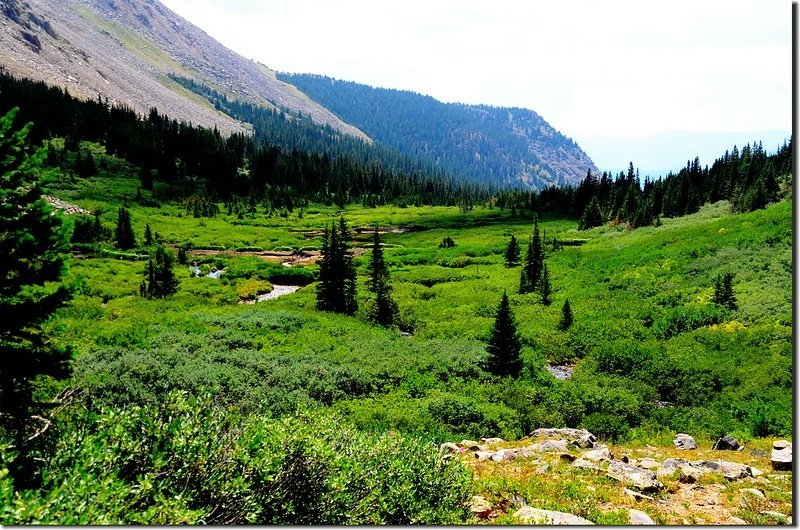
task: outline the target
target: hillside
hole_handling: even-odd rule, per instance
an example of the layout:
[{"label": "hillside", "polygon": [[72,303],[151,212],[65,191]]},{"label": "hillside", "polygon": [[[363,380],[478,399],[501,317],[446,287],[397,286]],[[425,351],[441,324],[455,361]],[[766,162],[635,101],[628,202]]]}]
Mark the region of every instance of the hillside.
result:
[{"label": "hillside", "polygon": [[376,141],[408,155],[432,161],[446,172],[463,177],[476,177],[501,185],[520,185],[530,188],[541,189],[551,185],[578,184],[590,168],[597,175],[597,167],[575,142],[557,131],[535,112],[527,109],[444,103],[430,97],[407,91],[378,88],[317,75],[279,73],[278,78],[293,84],[344,120],[358,127]]},{"label": "hillside", "polygon": [[245,130],[241,124],[217,111],[206,101],[172,81],[166,74],[175,74],[194,78],[214,88],[259,105],[282,108],[308,115],[316,122],[366,140],[362,132],[340,120],[290,85],[276,79],[274,72],[227,49],[198,28],[154,0],[69,0],[54,2],[46,0],[3,0],[0,4],[0,63],[12,75],[44,81],[68,89],[70,93],[87,99],[108,98],[109,102],[124,104],[143,114],[154,106],[162,113],[200,125],[215,126],[225,133]]}]

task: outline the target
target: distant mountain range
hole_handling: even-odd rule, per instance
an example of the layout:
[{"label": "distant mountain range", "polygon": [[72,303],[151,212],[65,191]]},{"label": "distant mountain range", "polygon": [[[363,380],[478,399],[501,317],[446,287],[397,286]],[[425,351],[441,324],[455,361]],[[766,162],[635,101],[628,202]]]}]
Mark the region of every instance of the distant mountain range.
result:
[{"label": "distant mountain range", "polygon": [[414,92],[381,88],[316,75],[279,73],[278,78],[295,85],[317,102],[332,111],[343,120],[356,126],[376,141],[410,156],[431,161],[448,173],[462,177],[477,177],[502,185],[518,185],[541,189],[551,185],[577,184],[591,168],[595,173],[598,169],[578,144],[555,129],[534,111],[526,109],[447,103]]},{"label": "distant mountain range", "polygon": [[557,131],[533,110],[475,105],[447,104],[416,93],[371,87],[313,75],[281,75],[232,51],[155,0],[0,0],[0,64],[12,75],[39,80],[67,89],[72,95],[87,99],[103,98],[146,115],[153,106],[170,117],[218,129],[225,133],[253,131],[253,125],[226,113],[225,109],[178,81],[191,80],[232,100],[275,110],[288,127],[294,127],[292,134],[277,134],[282,137],[298,137],[298,122],[332,129],[330,148],[337,149],[336,134],[362,141],[368,148],[374,141],[383,153],[394,152],[443,174],[496,184],[540,189],[550,185],[577,184],[590,168],[596,172],[598,168],[576,142]]},{"label": "distant mountain range", "polygon": [[642,178],[647,175],[655,177],[677,171],[686,166],[686,162],[699,157],[702,166],[709,164],[736,145],[741,149],[743,145],[761,142],[768,153],[774,153],[780,145],[792,135],[789,131],[770,130],[736,133],[710,132],[692,132],[675,130],[637,139],[608,136],[587,136],[579,138],[581,145],[603,171],[610,171],[615,174],[626,170],[630,161],[639,169]]}]

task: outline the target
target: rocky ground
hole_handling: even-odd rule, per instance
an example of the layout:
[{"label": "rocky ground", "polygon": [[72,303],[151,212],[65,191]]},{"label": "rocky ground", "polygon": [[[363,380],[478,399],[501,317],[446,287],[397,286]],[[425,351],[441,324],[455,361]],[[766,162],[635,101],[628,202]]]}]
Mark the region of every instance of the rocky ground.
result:
[{"label": "rocky ground", "polygon": [[744,447],[730,436],[705,447],[686,434],[678,434],[670,447],[623,447],[599,443],[590,432],[576,429],[539,429],[523,440],[509,443],[498,438],[442,444],[447,458],[459,458],[474,470],[478,494],[473,498],[472,510],[478,523],[545,524],[675,524],[685,525],[792,524],[792,445],[787,441],[756,440]]}]

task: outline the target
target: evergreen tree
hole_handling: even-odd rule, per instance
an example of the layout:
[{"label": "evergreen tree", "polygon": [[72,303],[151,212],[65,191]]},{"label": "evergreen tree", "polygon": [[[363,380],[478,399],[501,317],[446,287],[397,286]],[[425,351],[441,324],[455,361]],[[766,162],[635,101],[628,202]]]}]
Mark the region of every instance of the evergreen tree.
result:
[{"label": "evergreen tree", "polygon": [[178,288],[178,283],[173,270],[173,258],[172,253],[168,251],[160,244],[155,253],[155,259],[151,258],[148,262],[144,272],[144,278],[140,286],[140,294],[144,297],[151,298],[163,298],[177,292]]},{"label": "evergreen tree", "polygon": [[510,268],[519,265],[520,260],[521,252],[519,244],[514,235],[512,235],[510,240],[506,248],[505,253],[505,265]]},{"label": "evergreen tree", "polygon": [[540,290],[541,296],[542,304],[546,306],[551,305],[551,288],[550,284],[549,275],[546,263],[544,263]]},{"label": "evergreen tree", "polygon": [[178,261],[179,265],[186,265],[188,260],[187,259],[187,255],[186,250],[184,247],[180,247],[178,251]]},{"label": "evergreen tree", "polygon": [[579,225],[579,230],[586,230],[603,224],[603,220],[597,196],[593,196],[586,207],[580,220]]},{"label": "evergreen tree", "polygon": [[368,269],[370,277],[368,283],[370,291],[375,295],[375,300],[370,312],[370,319],[379,324],[387,327],[392,326],[395,322],[397,317],[398,311],[397,305],[391,297],[391,289],[389,271],[383,255],[383,250],[380,243],[380,236],[376,225],[373,237],[372,259],[369,264]]},{"label": "evergreen tree", "polygon": [[43,150],[33,157],[26,153],[26,141],[31,125],[13,131],[13,121],[19,109],[15,108],[0,118],[0,253],[4,257],[0,262],[0,380],[0,430],[12,440],[17,456],[7,465],[18,489],[35,486],[35,463],[32,452],[40,438],[31,434],[46,427],[41,418],[34,420],[34,415],[44,407],[34,400],[32,382],[39,376],[68,377],[71,351],[54,346],[43,334],[41,326],[55,311],[69,300],[72,291],[60,283],[63,278],[67,235],[62,226],[62,216],[52,215],[52,209],[42,197],[38,182],[38,174],[45,155]]},{"label": "evergreen tree", "polygon": [[573,320],[573,316],[571,308],[568,299],[566,299],[562,307],[562,317],[558,327],[560,330],[565,331],[571,327]]},{"label": "evergreen tree", "polygon": [[146,246],[150,246],[154,243],[152,231],[150,226],[148,222],[145,227],[144,238],[144,245]]},{"label": "evergreen tree", "polygon": [[717,305],[724,307],[730,310],[735,310],[738,308],[738,304],[734,294],[732,284],[734,276],[732,273],[726,273],[723,275],[717,275],[715,282],[715,286],[713,302]]},{"label": "evergreen tree", "polygon": [[317,287],[317,309],[342,313],[350,315],[357,311],[356,288],[356,272],[352,254],[347,242],[350,236],[345,220],[341,217],[338,232],[334,221],[331,226],[330,230],[326,227],[323,237],[320,262],[320,281]]},{"label": "evergreen tree", "polygon": [[506,292],[505,291],[499,305],[491,332],[487,350],[489,355],[484,364],[484,369],[497,376],[507,376],[518,377],[522,370],[521,343],[516,327]]},{"label": "evergreen tree", "polygon": [[135,236],[132,228],[130,214],[126,208],[120,206],[118,213],[118,221],[115,234],[117,245],[120,249],[130,249],[135,247]]},{"label": "evergreen tree", "polygon": [[519,292],[523,294],[536,291],[541,281],[542,271],[544,256],[542,242],[540,235],[537,216],[535,217],[533,234],[530,239],[527,251],[525,264],[521,273]]}]

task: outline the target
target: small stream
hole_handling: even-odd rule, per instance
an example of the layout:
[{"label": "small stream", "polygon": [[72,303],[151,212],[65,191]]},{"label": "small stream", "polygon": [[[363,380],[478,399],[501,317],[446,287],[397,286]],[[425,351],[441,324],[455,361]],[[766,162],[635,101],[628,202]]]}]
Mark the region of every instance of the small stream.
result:
[{"label": "small stream", "polygon": [[563,380],[570,379],[574,371],[575,367],[574,365],[551,365],[547,364],[547,369],[556,379]]},{"label": "small stream", "polygon": [[[214,270],[205,275],[205,277],[215,279],[220,279],[220,278],[224,272],[224,269],[220,269],[218,270]],[[198,277],[202,275],[200,267],[196,265],[189,265],[188,267],[193,276]]]},{"label": "small stream", "polygon": [[303,286],[295,285],[283,285],[273,284],[273,291],[259,295],[255,300],[248,300],[243,303],[252,304],[277,298],[297,291]]}]

